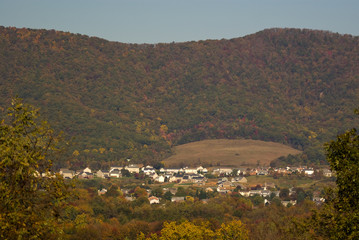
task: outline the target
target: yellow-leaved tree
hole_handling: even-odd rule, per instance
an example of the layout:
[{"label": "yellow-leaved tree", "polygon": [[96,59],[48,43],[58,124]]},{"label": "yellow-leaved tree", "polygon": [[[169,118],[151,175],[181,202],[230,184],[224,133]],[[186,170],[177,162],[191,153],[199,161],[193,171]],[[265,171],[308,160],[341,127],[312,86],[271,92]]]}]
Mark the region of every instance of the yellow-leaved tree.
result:
[{"label": "yellow-leaved tree", "polygon": [[61,176],[54,174],[51,170],[52,163],[49,154],[57,150],[57,144],[59,139],[45,121],[39,125],[36,120],[38,113],[30,106],[23,103],[18,99],[13,99],[11,107],[8,110],[7,117],[1,121],[0,128],[0,239],[58,239],[61,235],[61,230],[57,226],[57,219],[64,204],[70,195],[70,186],[66,184]]},{"label": "yellow-leaved tree", "polygon": [[181,240],[185,239],[190,240],[194,239],[199,240],[216,240],[214,239],[223,240],[248,240],[248,231],[244,225],[240,220],[234,220],[226,224],[222,224],[220,229],[214,231],[210,228],[210,224],[207,222],[203,222],[200,224],[195,224],[186,220],[178,225],[176,222],[165,222],[160,235],[154,234],[147,238],[142,234],[138,236],[137,240]]}]

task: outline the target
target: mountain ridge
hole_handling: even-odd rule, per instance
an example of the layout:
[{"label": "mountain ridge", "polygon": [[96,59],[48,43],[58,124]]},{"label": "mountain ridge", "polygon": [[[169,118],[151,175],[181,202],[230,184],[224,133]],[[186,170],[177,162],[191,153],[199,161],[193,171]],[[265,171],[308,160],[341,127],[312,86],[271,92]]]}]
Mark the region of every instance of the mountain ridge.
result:
[{"label": "mountain ridge", "polygon": [[210,40],[194,42],[147,44],[128,44],[109,41],[94,37],[55,31],[8,28],[0,27],[0,92],[1,108],[5,109],[11,97],[17,95],[39,108],[43,114],[57,129],[65,131],[66,135],[74,137],[77,144],[70,151],[77,150],[81,153],[70,161],[74,166],[82,165],[99,160],[114,161],[130,158],[135,161],[156,162],[171,154],[171,146],[205,139],[226,138],[251,138],[288,144],[304,152],[313,163],[323,161],[322,144],[340,132],[358,123],[351,112],[357,107],[359,86],[359,42],[358,37],[327,32],[302,29],[268,29],[244,37],[225,40]]}]

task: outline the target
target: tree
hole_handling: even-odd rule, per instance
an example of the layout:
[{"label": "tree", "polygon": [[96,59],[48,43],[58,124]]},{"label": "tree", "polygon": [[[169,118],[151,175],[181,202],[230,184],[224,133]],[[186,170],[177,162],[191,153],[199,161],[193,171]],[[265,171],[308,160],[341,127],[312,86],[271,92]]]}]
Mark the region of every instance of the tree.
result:
[{"label": "tree", "polygon": [[142,188],[137,186],[134,191],[135,198],[136,197],[147,197],[148,195],[147,191],[145,190],[147,189]]},{"label": "tree", "polygon": [[353,129],[340,136],[334,141],[327,145],[327,158],[333,171],[335,171],[337,177],[336,182],[337,186],[336,197],[334,200],[334,207],[336,211],[336,221],[338,224],[337,234],[339,234],[340,238],[351,239],[355,239],[359,238],[359,184],[358,186],[359,178],[359,136],[356,129]]},{"label": "tree", "polygon": [[186,196],[187,194],[186,190],[182,187],[178,187],[177,190],[176,194],[174,195],[177,196]]},{"label": "tree", "polygon": [[283,200],[289,200],[289,189],[287,188],[283,188],[281,189],[280,190],[279,197]]},{"label": "tree", "polygon": [[123,177],[131,177],[131,173],[126,169],[121,169],[121,173]]},{"label": "tree", "polygon": [[0,128],[0,239],[54,239],[58,237],[61,231],[57,227],[56,222],[59,216],[60,210],[65,202],[70,197],[70,185],[65,183],[61,176],[52,172],[51,153],[56,152],[59,138],[55,135],[53,131],[46,122],[38,124],[36,120],[39,113],[28,105],[23,104],[20,99],[13,99],[11,106],[8,110],[7,117],[1,121]]},{"label": "tree", "polygon": [[168,240],[191,239],[212,239],[215,237],[215,233],[210,229],[206,225],[205,223],[199,226],[187,221],[185,221],[179,224],[176,224],[176,222],[165,222],[164,225],[163,229],[161,231],[161,235],[160,240],[164,239]]},{"label": "tree", "polygon": [[151,235],[149,238],[145,238],[144,234],[140,235],[138,239],[155,240],[160,240],[199,239],[199,240],[210,239],[228,240],[237,239],[244,240],[248,239],[248,230],[240,220],[235,220],[225,224],[224,222],[221,226],[221,228],[216,231],[212,230],[209,222],[205,221],[200,221],[196,223],[190,222],[186,220],[186,221],[180,223],[172,222],[164,222],[163,228],[162,228],[160,236],[156,234]]},{"label": "tree", "polygon": [[165,194],[163,196],[164,199],[171,201],[173,194],[169,191],[165,192]]},{"label": "tree", "polygon": [[[354,128],[336,137],[337,139],[326,144],[326,155],[332,171],[336,173],[336,189],[329,189],[327,192],[326,203],[320,212],[317,212],[313,217],[314,223],[317,223],[316,228],[318,234],[333,239],[359,239],[359,183],[359,136],[356,129]],[[356,114],[359,114],[359,110],[355,110]]]},{"label": "tree", "polygon": [[163,193],[163,189],[161,187],[157,187],[152,190],[152,195],[158,197],[162,197]]},{"label": "tree", "polygon": [[235,220],[226,224],[222,224],[220,229],[217,232],[217,239],[222,240],[242,240],[249,239],[248,235],[248,231],[244,225],[240,220]]},{"label": "tree", "polygon": [[114,185],[112,185],[106,193],[106,196],[112,197],[116,197],[120,196],[120,192],[119,191],[118,186]]}]

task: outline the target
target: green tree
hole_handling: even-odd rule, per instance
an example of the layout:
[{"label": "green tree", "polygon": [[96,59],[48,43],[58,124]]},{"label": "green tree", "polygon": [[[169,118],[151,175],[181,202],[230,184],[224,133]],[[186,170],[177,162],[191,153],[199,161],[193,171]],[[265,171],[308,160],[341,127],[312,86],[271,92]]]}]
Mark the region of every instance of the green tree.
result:
[{"label": "green tree", "polygon": [[[317,223],[316,228],[318,234],[333,239],[359,239],[359,183],[359,136],[356,129],[354,128],[340,135],[339,135],[335,141],[332,141],[325,145],[327,159],[330,164],[331,170],[336,173],[336,189],[329,189],[327,192],[326,203],[322,209],[313,216],[314,223]],[[356,110],[356,114],[358,114],[359,110]]]},{"label": "green tree", "polygon": [[281,189],[280,190],[279,197],[283,200],[289,200],[289,189],[287,188],[283,188]]},{"label": "green tree", "polygon": [[165,192],[165,194],[163,196],[164,199],[171,201],[173,194],[169,191]]},{"label": "green tree", "polygon": [[161,187],[157,187],[152,190],[152,195],[158,197],[162,197],[163,195],[163,189]]},{"label": "green tree", "polygon": [[118,186],[114,185],[112,185],[106,193],[106,196],[112,197],[116,197],[120,196],[120,192],[119,191]]},{"label": "green tree", "polygon": [[178,187],[177,190],[176,194],[174,195],[177,196],[186,196],[187,194],[186,190],[182,187]]},{"label": "green tree", "polygon": [[60,214],[60,210],[70,195],[70,185],[66,184],[61,176],[52,172],[51,153],[56,152],[59,139],[45,121],[39,125],[36,120],[39,113],[28,105],[23,104],[20,99],[13,99],[6,118],[1,121],[0,128],[0,239],[55,239],[60,236],[61,232],[57,226],[56,222]]}]

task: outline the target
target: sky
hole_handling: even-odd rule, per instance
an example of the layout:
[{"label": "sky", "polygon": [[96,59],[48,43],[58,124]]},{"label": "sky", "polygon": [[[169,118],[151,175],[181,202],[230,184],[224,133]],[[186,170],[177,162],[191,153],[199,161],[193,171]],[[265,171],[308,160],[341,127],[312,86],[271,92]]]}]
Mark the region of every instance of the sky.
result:
[{"label": "sky", "polygon": [[50,29],[99,37],[112,41],[127,43],[162,43],[195,41],[211,39],[228,39],[245,36],[269,28],[301,28],[321,30],[326,30],[337,33],[359,36],[359,0],[0,0],[0,26],[37,29]]}]

